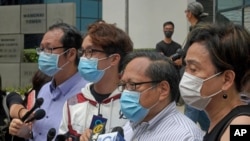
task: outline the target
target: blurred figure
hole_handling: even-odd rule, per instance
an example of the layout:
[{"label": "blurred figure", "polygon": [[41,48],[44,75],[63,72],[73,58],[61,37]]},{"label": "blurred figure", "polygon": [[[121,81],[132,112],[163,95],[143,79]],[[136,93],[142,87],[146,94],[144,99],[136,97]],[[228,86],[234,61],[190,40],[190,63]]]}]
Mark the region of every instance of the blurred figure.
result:
[{"label": "blurred figure", "polygon": [[[208,16],[208,13],[205,13],[202,4],[198,2],[192,2],[190,3],[189,3],[186,10],[185,11],[187,20],[189,21],[190,25],[190,31],[206,23],[202,19]],[[198,123],[202,130],[207,131],[209,127],[209,119],[204,111],[200,110],[198,110],[186,104],[185,105],[184,110],[184,114],[187,116],[196,123]],[[184,53],[186,52],[189,47],[187,44],[184,46]],[[183,75],[185,67],[183,67],[182,67],[180,71],[182,76]],[[183,57],[184,59],[185,57],[185,53],[184,54]],[[184,61],[183,63],[185,63]],[[185,66],[185,64],[183,65]]]},{"label": "blurred figure", "polygon": [[26,94],[25,92],[24,105],[25,105],[27,109],[31,109],[33,106],[37,97],[39,92],[43,85],[50,81],[51,81],[52,77],[49,76],[45,74],[40,70],[37,70],[33,76],[31,81],[32,83],[32,87]]},{"label": "blurred figure", "polygon": [[196,2],[193,2],[189,3],[186,10],[185,11],[186,17],[188,21],[190,24],[190,29],[189,29],[190,31],[204,22],[204,20],[203,19],[208,16],[208,13],[206,13],[205,14],[204,9],[201,3],[194,1]]},{"label": "blurred figure", "polygon": [[206,111],[210,120],[210,127],[203,141],[229,141],[230,139],[229,131],[230,125],[250,125],[250,106],[243,102],[242,102],[239,94],[241,90],[242,86],[241,82],[245,73],[249,71],[250,62],[250,35],[247,30],[240,26],[232,24],[221,24],[204,25],[193,30],[190,32],[187,42],[188,48],[185,60],[186,65],[185,72],[182,78],[179,86],[182,97],[184,99],[185,103],[197,109]]}]

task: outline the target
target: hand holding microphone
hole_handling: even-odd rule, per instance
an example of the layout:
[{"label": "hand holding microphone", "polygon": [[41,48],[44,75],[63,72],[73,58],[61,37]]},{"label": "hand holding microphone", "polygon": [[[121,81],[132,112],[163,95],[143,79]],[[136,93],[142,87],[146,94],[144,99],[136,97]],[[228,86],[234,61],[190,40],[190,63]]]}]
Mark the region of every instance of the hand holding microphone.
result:
[{"label": "hand holding microphone", "polygon": [[181,58],[183,56],[184,52],[180,47],[179,50],[178,48],[175,54],[173,54],[170,58],[173,60],[171,61],[176,61],[176,60]]},{"label": "hand holding microphone", "polygon": [[33,116],[27,119],[24,123],[27,123],[35,120],[39,120],[43,118],[44,117],[46,113],[45,110],[41,109],[40,109],[36,111]]},{"label": "hand holding microphone", "polygon": [[24,123],[25,119],[26,121],[27,119],[33,112],[33,111],[42,105],[44,100],[42,99],[44,98],[39,98],[37,99],[36,100],[36,101],[34,105],[21,119]]}]

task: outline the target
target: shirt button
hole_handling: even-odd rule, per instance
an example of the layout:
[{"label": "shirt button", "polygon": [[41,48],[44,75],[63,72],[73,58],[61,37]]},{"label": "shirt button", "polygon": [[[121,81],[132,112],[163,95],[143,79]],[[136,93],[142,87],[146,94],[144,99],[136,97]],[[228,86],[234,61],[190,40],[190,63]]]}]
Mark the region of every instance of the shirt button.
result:
[{"label": "shirt button", "polygon": [[39,135],[42,135],[42,133],[39,133]]},{"label": "shirt button", "polygon": [[49,118],[47,115],[46,118]]}]

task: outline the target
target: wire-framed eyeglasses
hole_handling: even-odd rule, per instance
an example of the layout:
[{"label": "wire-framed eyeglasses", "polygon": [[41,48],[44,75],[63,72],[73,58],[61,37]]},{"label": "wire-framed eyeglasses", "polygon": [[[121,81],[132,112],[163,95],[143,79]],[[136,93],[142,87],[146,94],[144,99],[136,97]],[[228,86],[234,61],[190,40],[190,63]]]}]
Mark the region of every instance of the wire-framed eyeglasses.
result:
[{"label": "wire-framed eyeglasses", "polygon": [[82,49],[78,49],[78,55],[81,56],[79,57],[84,56],[89,59],[90,58],[91,58],[93,53],[95,52],[99,52],[106,53],[106,52],[102,50],[92,49],[88,48],[90,49],[84,49],[80,48]]},{"label": "wire-framed eyeglasses", "polygon": [[44,52],[52,54],[52,51],[57,49],[64,48],[64,46],[61,46],[57,47],[45,47],[47,48],[40,47],[36,48],[36,51],[38,55],[42,52]]},{"label": "wire-framed eyeglasses", "polygon": [[120,81],[122,82],[119,82],[118,86],[118,90],[122,92],[122,91],[126,89],[132,91],[136,91],[136,86],[149,83],[157,84],[158,83],[162,81],[152,81],[140,82],[134,83],[136,82],[126,82]]}]

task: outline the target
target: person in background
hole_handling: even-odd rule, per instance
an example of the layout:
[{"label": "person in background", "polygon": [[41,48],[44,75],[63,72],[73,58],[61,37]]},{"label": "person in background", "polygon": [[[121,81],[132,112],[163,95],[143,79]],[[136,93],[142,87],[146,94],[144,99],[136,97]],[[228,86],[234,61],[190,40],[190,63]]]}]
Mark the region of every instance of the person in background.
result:
[{"label": "person in background", "polygon": [[[156,44],[156,51],[161,53],[165,55],[166,56],[171,58],[172,55],[176,53],[178,49],[181,49],[181,45],[178,43],[172,40],[172,36],[174,32],[174,27],[175,27],[173,22],[172,21],[168,21],[163,24],[163,32],[165,36],[165,38],[161,41]],[[174,60],[175,65],[178,69],[181,65],[181,59],[179,58],[176,60]]]},{"label": "person in background", "polygon": [[124,119],[120,119],[120,114],[119,116],[120,107],[119,100],[122,93],[117,89],[117,85],[120,79],[120,75],[122,66],[122,62],[126,54],[133,50],[133,44],[129,36],[123,31],[112,24],[106,23],[95,23],[90,25],[82,43],[82,47],[79,51],[79,55],[81,56],[79,64],[78,69],[82,77],[90,82],[86,86],[82,88],[81,92],[69,99],[65,104],[63,110],[63,116],[59,132],[60,134],[64,134],[68,133],[76,137],[79,137],[85,129],[90,127],[93,116],[98,116],[107,119],[105,131],[110,132],[114,126],[122,126],[128,120]]},{"label": "person in background", "polygon": [[63,105],[67,99],[78,93],[83,86],[88,82],[82,78],[78,72],[77,68],[79,60],[77,53],[77,51],[81,46],[82,41],[82,37],[79,31],[74,27],[65,23],[57,23],[51,26],[50,26],[48,30],[44,35],[39,48],[37,48],[37,52],[39,55],[38,63],[39,69],[44,73],[52,78],[52,80],[44,85],[39,92],[37,98],[43,97],[44,101],[40,108],[45,110],[46,113],[45,118],[33,122],[31,130],[33,132],[27,131],[20,134],[19,130],[24,129],[21,127],[28,126],[19,119],[13,119],[10,125],[10,133],[14,135],[27,138],[31,138],[31,140],[42,141],[47,138],[47,133],[51,128],[55,128],[58,134],[59,125],[62,117],[62,109]]},{"label": "person in background", "polygon": [[[163,24],[163,31],[165,38],[161,41],[156,44],[156,51],[161,53],[166,56],[172,59],[177,70],[179,71],[182,65],[182,62],[181,55],[183,51],[182,52],[181,46],[180,44],[176,42],[172,39],[172,34],[173,36],[175,26],[173,22],[172,21],[168,21]],[[177,105],[179,106],[183,105],[183,101],[181,101],[180,96],[178,96],[176,97]],[[176,53],[180,53],[178,58],[175,58]]]},{"label": "person in background", "polygon": [[218,23],[220,24],[212,24],[204,25],[193,30],[190,32],[187,42],[188,48],[185,60],[186,67],[185,72],[180,82],[179,88],[183,99],[187,104],[200,110],[205,110],[209,117],[210,121],[210,125],[207,133],[204,138],[204,141],[226,141],[230,140],[230,130],[229,132],[230,125],[250,125],[250,106],[243,102],[242,101],[239,94],[242,87],[242,79],[246,72],[248,72],[250,68],[250,35],[247,30],[240,26],[232,23],[228,24]]},{"label": "person in background", "polygon": [[186,10],[185,11],[186,17],[189,23],[190,23],[190,27],[189,29],[190,31],[195,28],[201,24],[205,23],[204,18],[208,16],[209,14],[204,12],[204,9],[202,4],[198,2],[194,1],[196,2],[193,2],[189,3]]},{"label": "person in background", "polygon": [[[208,13],[206,13],[205,14],[204,9],[201,3],[195,1],[188,4],[186,11],[185,9],[186,17],[187,19],[190,24],[190,31],[206,23],[203,19],[208,16]],[[201,128],[203,131],[207,131],[209,127],[209,119],[207,115],[204,111],[196,109],[186,104],[184,106],[184,114],[187,116],[196,123],[198,123]],[[187,50],[190,47],[186,44],[185,43],[184,49],[184,53],[183,58],[185,58],[185,54]],[[185,68],[185,63],[183,60],[183,64],[184,64],[180,71],[181,72],[181,76],[183,75]]]}]

